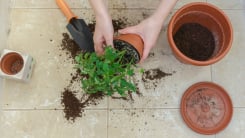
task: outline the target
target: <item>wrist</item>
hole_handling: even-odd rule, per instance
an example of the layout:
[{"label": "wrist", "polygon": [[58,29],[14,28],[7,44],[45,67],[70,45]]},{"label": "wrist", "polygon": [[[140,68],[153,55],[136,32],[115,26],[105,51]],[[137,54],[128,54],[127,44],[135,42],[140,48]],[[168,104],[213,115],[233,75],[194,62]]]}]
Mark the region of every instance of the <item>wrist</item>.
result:
[{"label": "wrist", "polygon": [[90,4],[92,7],[94,11],[96,18],[96,19],[99,18],[103,20],[103,18],[108,19],[110,19],[111,18],[108,11],[106,2],[108,1],[104,0],[89,0]]},{"label": "wrist", "polygon": [[163,23],[166,18],[169,14],[172,9],[173,9],[175,5],[178,0],[162,0],[160,4],[159,5],[159,6],[155,12],[153,13],[152,17],[157,21]]},{"label": "wrist", "polygon": [[99,13],[101,14],[96,14],[95,16],[96,22],[111,22],[112,20],[110,15],[106,13],[104,14],[103,14]]}]

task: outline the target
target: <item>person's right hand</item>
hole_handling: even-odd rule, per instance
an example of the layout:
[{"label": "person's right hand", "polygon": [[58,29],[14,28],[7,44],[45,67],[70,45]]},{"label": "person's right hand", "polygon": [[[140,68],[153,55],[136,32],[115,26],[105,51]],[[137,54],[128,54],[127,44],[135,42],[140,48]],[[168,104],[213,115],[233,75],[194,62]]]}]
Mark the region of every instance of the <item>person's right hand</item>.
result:
[{"label": "person's right hand", "polygon": [[98,16],[96,18],[96,22],[94,36],[93,36],[95,52],[98,54],[96,55],[102,55],[104,52],[104,47],[109,45],[112,46],[113,46],[113,37],[114,31],[111,18],[108,14],[106,17]]}]

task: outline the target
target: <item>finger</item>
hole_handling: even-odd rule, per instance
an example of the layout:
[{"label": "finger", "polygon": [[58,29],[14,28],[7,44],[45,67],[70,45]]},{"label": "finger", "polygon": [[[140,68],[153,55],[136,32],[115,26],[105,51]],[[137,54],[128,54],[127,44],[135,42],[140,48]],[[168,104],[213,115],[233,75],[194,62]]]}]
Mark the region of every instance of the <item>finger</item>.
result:
[{"label": "finger", "polygon": [[110,36],[112,37],[105,40],[106,46],[112,46],[113,48],[113,36]]},{"label": "finger", "polygon": [[97,55],[103,55],[104,51],[103,47],[103,43],[95,43],[94,45],[95,51]]}]

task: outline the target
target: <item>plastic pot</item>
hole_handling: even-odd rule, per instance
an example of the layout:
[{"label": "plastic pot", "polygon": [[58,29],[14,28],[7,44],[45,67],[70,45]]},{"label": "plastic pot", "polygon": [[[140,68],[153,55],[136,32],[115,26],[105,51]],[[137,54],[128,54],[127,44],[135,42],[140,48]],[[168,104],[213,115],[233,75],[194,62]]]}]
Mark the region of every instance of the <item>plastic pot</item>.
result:
[{"label": "plastic pot", "polygon": [[[213,64],[217,62],[223,58],[228,52],[230,49],[232,44],[233,36],[232,26],[228,18],[221,10],[214,6],[210,4],[200,2],[196,2],[194,3],[188,4],[179,9],[173,16],[170,21],[168,28],[168,40],[170,44],[170,46],[173,52],[177,59],[184,63],[189,64],[200,66],[204,66]],[[208,60],[202,61],[195,60],[188,57],[181,52],[176,45],[173,38],[174,35],[182,25],[188,23],[197,23],[205,27],[213,34],[215,42],[215,47],[214,51],[212,55]]]},{"label": "plastic pot", "polygon": [[21,71],[22,67],[23,69],[24,62],[22,56],[19,54],[14,52],[10,52],[12,53],[9,53],[3,56],[3,57],[0,64],[1,66],[1,70],[5,73],[9,75],[14,75]]},{"label": "plastic pot", "polygon": [[142,57],[143,53],[144,44],[143,41],[139,35],[133,34],[122,34],[114,38],[114,41],[113,41],[115,49],[122,50],[126,50],[126,58],[130,59],[129,60],[133,59],[135,63],[138,63]]}]

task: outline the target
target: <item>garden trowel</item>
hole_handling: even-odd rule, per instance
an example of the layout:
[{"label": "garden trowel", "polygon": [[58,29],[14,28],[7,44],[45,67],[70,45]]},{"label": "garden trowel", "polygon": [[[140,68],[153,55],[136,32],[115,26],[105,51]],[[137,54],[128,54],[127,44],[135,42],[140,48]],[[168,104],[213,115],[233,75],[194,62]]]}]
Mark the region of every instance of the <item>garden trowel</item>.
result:
[{"label": "garden trowel", "polygon": [[69,25],[68,23],[67,28],[74,40],[79,46],[81,49],[82,50],[86,52],[94,52],[93,35],[89,28],[83,19],[78,19],[78,18],[70,9],[64,0],[56,0],[56,2],[59,7],[64,14],[67,18]]}]

